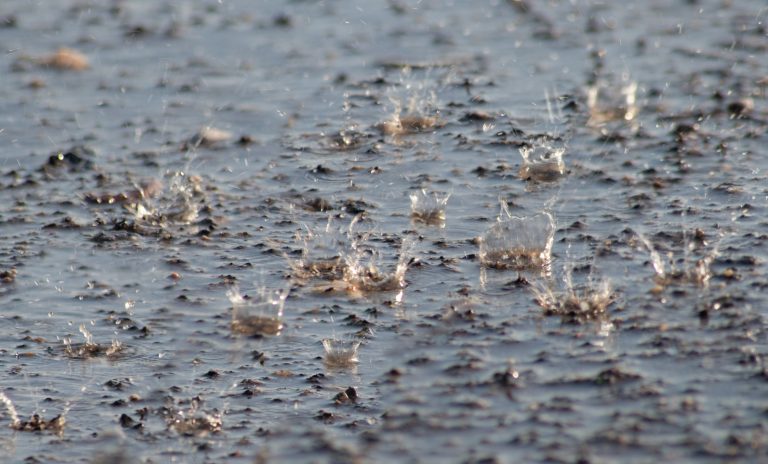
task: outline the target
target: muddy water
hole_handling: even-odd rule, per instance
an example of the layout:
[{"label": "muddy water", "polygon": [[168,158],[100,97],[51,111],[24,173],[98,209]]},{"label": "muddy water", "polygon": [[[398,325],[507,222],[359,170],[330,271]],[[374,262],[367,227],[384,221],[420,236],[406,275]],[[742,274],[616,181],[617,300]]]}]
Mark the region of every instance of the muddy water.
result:
[{"label": "muddy water", "polygon": [[[0,446],[3,462],[262,462],[290,460],[320,462],[551,462],[760,460],[768,453],[765,289],[768,45],[765,3],[758,1],[657,1],[622,6],[601,2],[298,1],[294,2],[106,2],[5,0],[0,7],[0,270],[0,365],[3,393],[14,403],[20,424],[3,412]],[[322,278],[298,279],[292,261],[301,259],[306,231],[347,226],[356,215],[382,268],[395,265],[403,242],[411,243],[404,288],[391,284],[383,291],[355,291]],[[500,199],[515,218],[547,211],[557,220],[550,269],[484,269],[478,257],[478,240],[500,215]],[[235,283],[246,296],[261,287],[289,289],[279,336],[251,337],[232,330],[232,306],[226,291]],[[538,306],[534,289],[548,288],[564,296],[567,275],[580,291],[611,282],[608,308],[583,318],[578,305],[565,300],[563,315]],[[449,200],[439,223],[412,221],[410,195],[421,191]],[[324,339],[360,343],[356,362],[327,363]],[[564,171],[524,165],[524,153],[563,152]]]}]

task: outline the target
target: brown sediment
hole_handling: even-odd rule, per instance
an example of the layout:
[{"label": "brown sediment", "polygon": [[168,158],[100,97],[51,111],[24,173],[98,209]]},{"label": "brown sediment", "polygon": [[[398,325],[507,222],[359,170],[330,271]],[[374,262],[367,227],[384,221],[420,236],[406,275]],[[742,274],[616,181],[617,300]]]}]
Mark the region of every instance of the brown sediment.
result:
[{"label": "brown sediment", "polygon": [[550,265],[550,258],[547,250],[543,249],[517,248],[502,250],[494,250],[483,253],[480,256],[481,263],[487,268],[503,270],[513,269],[541,268]]},{"label": "brown sediment", "polygon": [[523,180],[527,180],[539,182],[553,182],[563,177],[566,173],[565,165],[561,158],[551,160],[547,160],[535,162],[525,162],[518,172],[519,177]]},{"label": "brown sediment", "polygon": [[46,87],[46,81],[41,78],[34,78],[27,82],[27,87],[34,90],[38,90]]},{"label": "brown sediment", "polygon": [[187,141],[182,146],[182,150],[199,147],[210,148],[232,139],[233,135],[231,132],[208,126],[202,128]]},{"label": "brown sediment", "polygon": [[424,132],[441,127],[444,123],[436,116],[425,116],[411,114],[402,116],[397,115],[391,119],[381,122],[375,126],[382,134],[395,136],[402,135],[409,135]]},{"label": "brown sediment", "polygon": [[446,215],[444,210],[436,209],[429,210],[413,211],[412,210],[410,218],[415,222],[422,223],[427,225],[442,226],[445,224]]},{"label": "brown sediment", "polygon": [[615,296],[608,281],[603,281],[595,285],[590,284],[580,287],[575,287],[568,281],[565,291],[555,291],[550,284],[536,283],[530,287],[534,294],[536,303],[542,308],[546,316],[560,316],[564,322],[573,323],[582,323],[604,317],[608,308],[615,300]]},{"label": "brown sediment", "polygon": [[41,58],[36,61],[42,66],[64,71],[81,71],[89,69],[90,65],[87,57],[79,51],[65,47],[61,47],[54,53],[46,57]]},{"label": "brown sediment", "polygon": [[441,123],[440,119],[435,116],[406,115],[399,118],[402,128],[409,133],[422,132],[431,129],[439,127]]},{"label": "brown sediment", "polygon": [[0,271],[0,283],[5,284],[9,284],[14,282],[16,278],[17,274],[17,270],[15,268],[11,268],[6,270]]},{"label": "brown sediment", "polygon": [[139,201],[145,199],[153,198],[159,195],[163,189],[163,182],[157,179],[143,182],[136,188],[125,192],[120,192],[115,194],[105,193],[98,193],[90,192],[85,194],[84,198],[86,202],[98,204],[120,204]]},{"label": "brown sediment", "polygon": [[231,328],[234,333],[249,336],[274,336],[279,335],[283,327],[282,321],[278,317],[262,316],[255,316],[235,316],[231,323]]}]

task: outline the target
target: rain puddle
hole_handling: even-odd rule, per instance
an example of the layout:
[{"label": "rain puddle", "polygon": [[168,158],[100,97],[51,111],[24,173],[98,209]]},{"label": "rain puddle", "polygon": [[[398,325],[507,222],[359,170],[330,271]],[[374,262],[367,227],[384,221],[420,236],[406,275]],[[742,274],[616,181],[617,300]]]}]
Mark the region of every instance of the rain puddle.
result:
[{"label": "rain puddle", "polygon": [[766,316],[768,89],[766,2],[709,0],[626,3],[589,1],[262,1],[158,1],[0,1],[0,321],[0,462],[90,463],[419,462],[761,462],[768,453],[765,390],[768,372]]}]

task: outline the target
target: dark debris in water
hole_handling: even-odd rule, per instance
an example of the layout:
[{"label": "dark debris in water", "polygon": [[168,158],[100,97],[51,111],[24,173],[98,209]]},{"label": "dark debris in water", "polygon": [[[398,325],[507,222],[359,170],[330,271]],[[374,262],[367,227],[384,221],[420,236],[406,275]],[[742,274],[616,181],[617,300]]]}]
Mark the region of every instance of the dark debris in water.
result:
[{"label": "dark debris in water", "polygon": [[47,161],[41,168],[44,173],[49,174],[54,174],[61,170],[77,172],[94,170],[95,164],[92,159],[95,155],[95,151],[91,147],[85,146],[74,146],[68,150],[57,152],[49,156]]},{"label": "dark debris in water", "polygon": [[73,359],[84,359],[99,358],[103,357],[109,359],[114,359],[122,355],[124,348],[124,346],[118,342],[115,342],[107,346],[95,343],[75,343],[64,346],[64,355]]},{"label": "dark debris in water", "polygon": [[353,387],[349,387],[343,391],[336,394],[333,398],[334,404],[338,406],[348,404],[353,404],[358,402],[358,397],[357,390]]},{"label": "dark debris in water", "polygon": [[63,415],[58,415],[49,420],[46,420],[38,414],[34,414],[26,421],[22,420],[13,426],[15,430],[27,432],[41,432],[45,431],[60,435],[64,433],[65,426],[67,422]]},{"label": "dark debris in water", "polygon": [[17,270],[14,268],[10,268],[12,269],[8,269],[0,271],[0,283],[5,284],[9,284],[13,283],[16,279],[17,274]]},{"label": "dark debris in water", "polygon": [[640,375],[620,369],[621,368],[613,367],[602,371],[595,377],[594,382],[597,385],[611,385],[642,379]]}]

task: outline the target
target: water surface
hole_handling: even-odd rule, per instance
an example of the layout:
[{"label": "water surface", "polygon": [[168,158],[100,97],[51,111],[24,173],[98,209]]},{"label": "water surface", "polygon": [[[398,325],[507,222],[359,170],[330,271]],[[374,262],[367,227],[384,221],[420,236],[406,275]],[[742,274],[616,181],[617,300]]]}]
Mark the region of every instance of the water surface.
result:
[{"label": "water surface", "polygon": [[[303,1],[111,2],[5,0],[0,8],[0,271],[0,363],[3,390],[26,422],[35,412],[47,420],[64,413],[63,432],[0,430],[3,462],[156,462],[556,462],[755,461],[766,454],[766,389],[765,247],[768,45],[765,4],[758,1],[656,1],[625,5],[597,2]],[[413,242],[405,289],[357,293],[316,291],[328,282],[293,279],[289,260],[298,258],[305,244],[295,236],[333,224],[345,228],[356,214],[385,265],[395,265],[403,241]],[[482,269],[476,241],[498,218],[501,199],[515,217],[550,211],[556,220],[551,272]],[[577,285],[609,278],[617,298],[602,317],[582,323],[544,314],[529,288],[541,280],[559,288],[567,268]],[[290,287],[280,336],[256,338],[233,333],[227,289],[235,282],[245,294],[259,287]],[[521,147],[564,147],[565,176],[543,184],[520,179]],[[410,195],[422,189],[449,195],[444,227],[411,222]],[[712,257],[708,281],[655,278],[652,257],[643,239],[679,270],[691,270],[698,259]],[[323,338],[362,340],[355,368],[334,368],[323,363]],[[416,134],[385,135],[376,127],[397,112],[435,119]],[[122,351],[82,359],[67,352],[65,340],[82,345],[81,323],[101,347],[119,341]],[[87,57],[88,70],[60,70],[41,64],[61,46],[77,50]],[[145,193],[159,215],[145,217],[127,206]],[[337,396],[353,387],[355,401]]]}]

